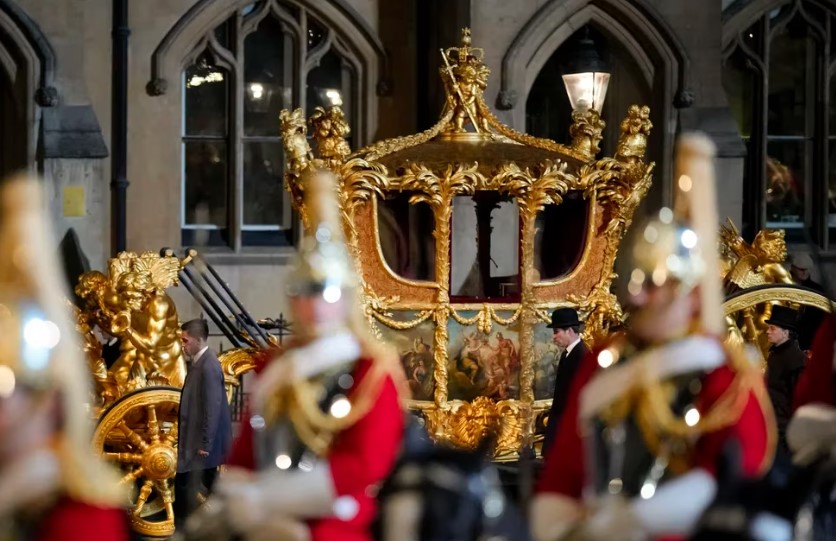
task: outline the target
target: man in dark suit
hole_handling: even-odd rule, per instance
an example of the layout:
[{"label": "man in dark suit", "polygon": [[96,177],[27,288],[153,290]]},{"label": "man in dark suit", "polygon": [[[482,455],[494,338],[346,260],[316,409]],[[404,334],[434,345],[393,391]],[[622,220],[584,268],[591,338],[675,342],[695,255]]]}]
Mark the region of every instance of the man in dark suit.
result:
[{"label": "man in dark suit", "polygon": [[99,341],[102,345],[102,358],[104,361],[107,368],[110,369],[114,363],[118,360],[121,354],[121,344],[118,338],[105,331],[98,326],[96,326],[94,330]]},{"label": "man in dark suit", "polygon": [[553,330],[553,342],[564,350],[558,362],[555,377],[554,395],[551,409],[549,413],[542,453],[544,457],[553,443],[559,422],[565,408],[568,394],[575,374],[583,359],[589,351],[579,335],[581,323],[578,318],[577,311],[572,308],[560,308],[552,312],[552,323],[547,326]]},{"label": "man in dark suit", "polygon": [[196,319],[187,322],[181,326],[183,350],[191,360],[190,367],[183,386],[179,412],[178,455],[177,473],[175,480],[175,522],[179,526],[198,505],[197,497],[201,484],[211,491],[219,468],[230,449],[232,432],[230,411],[226,398],[222,368],[215,353],[207,346],[208,328],[206,320]]}]

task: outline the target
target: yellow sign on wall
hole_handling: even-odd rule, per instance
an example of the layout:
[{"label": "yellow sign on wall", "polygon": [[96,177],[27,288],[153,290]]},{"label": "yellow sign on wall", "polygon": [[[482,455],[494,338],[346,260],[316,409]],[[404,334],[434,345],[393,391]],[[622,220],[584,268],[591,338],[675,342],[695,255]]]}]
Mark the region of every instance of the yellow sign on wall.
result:
[{"label": "yellow sign on wall", "polygon": [[63,192],[63,213],[64,217],[82,217],[86,215],[85,190],[83,186],[65,186]]}]

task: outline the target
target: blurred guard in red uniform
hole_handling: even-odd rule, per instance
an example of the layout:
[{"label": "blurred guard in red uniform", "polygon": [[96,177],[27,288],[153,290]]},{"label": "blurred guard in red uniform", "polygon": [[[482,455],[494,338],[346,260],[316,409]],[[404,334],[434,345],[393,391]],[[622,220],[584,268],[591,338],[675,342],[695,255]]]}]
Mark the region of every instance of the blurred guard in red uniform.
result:
[{"label": "blurred guard in red uniform", "polygon": [[757,476],[770,466],[774,445],[774,422],[761,376],[747,356],[722,344],[723,320],[716,256],[716,207],[713,184],[713,145],[704,136],[687,135],[680,142],[677,180],[680,190],[676,212],[666,209],[641,229],[632,250],[632,272],[628,288],[630,314],[625,338],[593,352],[594,362],[583,363],[568,398],[567,409],[538,484],[532,510],[532,528],[536,541],[683,539],[690,535],[717,493],[717,466],[730,445],[738,445],[744,475]]},{"label": "blurred guard in red uniform", "polygon": [[56,244],[50,241],[50,225],[42,214],[43,196],[36,181],[20,178],[5,181],[0,190],[0,363],[0,540],[5,541],[121,541],[129,538],[127,514],[116,506],[128,502],[118,487],[118,478],[91,451],[91,420],[84,406],[89,399],[88,388],[90,376],[80,350],[73,342],[74,333],[63,304],[65,296],[58,273],[59,266],[53,255]]},{"label": "blurred guard in red uniform", "polygon": [[223,539],[224,528],[242,539],[367,541],[371,539],[370,526],[376,512],[375,504],[376,490],[393,466],[402,442],[405,417],[398,394],[404,379],[396,356],[371,337],[359,303],[356,279],[342,239],[336,196],[336,180],[329,173],[313,173],[306,187],[305,199],[313,230],[301,242],[297,264],[286,284],[294,323],[295,343],[266,366],[257,379],[252,401],[253,410],[227,464],[238,466],[223,474],[216,487],[216,496],[207,502],[207,509],[188,521],[186,528],[188,539]]}]

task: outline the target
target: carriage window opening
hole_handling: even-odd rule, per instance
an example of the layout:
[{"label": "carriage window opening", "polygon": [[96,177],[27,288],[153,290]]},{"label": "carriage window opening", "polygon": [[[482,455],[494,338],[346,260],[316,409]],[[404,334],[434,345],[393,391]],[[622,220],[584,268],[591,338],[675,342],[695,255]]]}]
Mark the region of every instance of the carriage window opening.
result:
[{"label": "carriage window opening", "polygon": [[377,203],[377,218],[381,251],[385,262],[396,275],[413,280],[435,281],[435,260],[434,215],[429,205],[425,202],[410,204],[409,200],[412,194],[408,192],[387,193],[386,199],[379,199]]},{"label": "carriage window opening", "polygon": [[515,201],[494,191],[480,191],[472,196],[457,196],[453,200],[452,220],[450,295],[455,301],[465,302],[471,300],[509,300],[518,299],[520,294],[519,271],[520,248],[519,244],[520,224],[519,212]]},{"label": "carriage window opening", "polygon": [[562,203],[558,205],[546,205],[542,211],[538,213],[535,223],[534,256],[534,267],[537,273],[537,280],[542,281],[554,280],[571,273],[580,262],[587,242],[590,203],[582,197],[582,192],[572,191],[565,195]]}]

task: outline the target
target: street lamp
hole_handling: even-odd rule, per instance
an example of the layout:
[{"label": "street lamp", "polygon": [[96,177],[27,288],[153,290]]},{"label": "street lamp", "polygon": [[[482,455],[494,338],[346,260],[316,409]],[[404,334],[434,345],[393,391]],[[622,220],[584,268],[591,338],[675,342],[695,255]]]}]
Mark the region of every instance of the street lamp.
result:
[{"label": "street lamp", "polygon": [[584,111],[592,109],[600,113],[605,99],[610,77],[609,67],[600,56],[590,35],[587,27],[584,35],[571,55],[563,66],[562,76],[573,111]]}]

